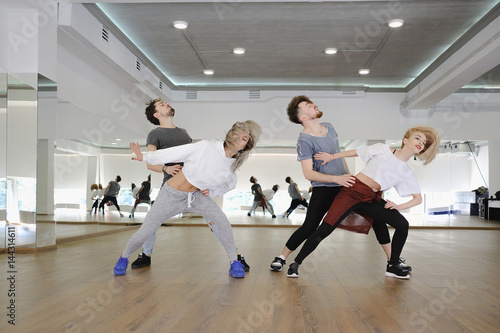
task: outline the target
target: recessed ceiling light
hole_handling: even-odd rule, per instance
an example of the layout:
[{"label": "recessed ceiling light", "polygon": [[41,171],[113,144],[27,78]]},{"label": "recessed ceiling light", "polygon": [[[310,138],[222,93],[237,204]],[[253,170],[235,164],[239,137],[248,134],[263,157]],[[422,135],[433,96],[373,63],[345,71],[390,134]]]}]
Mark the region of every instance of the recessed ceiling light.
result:
[{"label": "recessed ceiling light", "polygon": [[388,22],[388,26],[392,28],[396,28],[401,27],[404,23],[405,22],[401,19],[393,19]]},{"label": "recessed ceiling light", "polygon": [[370,73],[370,70],[368,69],[361,69],[357,72],[359,72],[359,74],[364,75],[366,75]]},{"label": "recessed ceiling light", "polygon": [[500,86],[484,86],[483,89],[491,89],[489,90],[496,89],[500,89]]},{"label": "recessed ceiling light", "polygon": [[205,75],[212,75],[214,74],[214,70],[210,69],[204,69],[203,72]]},{"label": "recessed ceiling light", "polygon": [[173,21],[173,26],[178,29],[186,29],[188,27],[188,23],[184,21],[175,21],[174,23]]},{"label": "recessed ceiling light", "polygon": [[121,139],[117,138],[116,141],[121,141]]},{"label": "recessed ceiling light", "polygon": [[234,48],[233,51],[234,54],[240,55],[245,53],[245,49],[243,48]]},{"label": "recessed ceiling light", "polygon": [[336,54],[338,50],[336,49],[338,48],[326,48],[324,51],[325,53],[330,55],[335,54]]}]

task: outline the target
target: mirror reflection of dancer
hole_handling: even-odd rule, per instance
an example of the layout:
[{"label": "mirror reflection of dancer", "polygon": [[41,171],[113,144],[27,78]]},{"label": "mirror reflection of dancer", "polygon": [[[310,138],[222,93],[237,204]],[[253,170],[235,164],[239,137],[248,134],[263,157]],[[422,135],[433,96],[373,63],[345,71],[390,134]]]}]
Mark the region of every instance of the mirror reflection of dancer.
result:
[{"label": "mirror reflection of dancer", "polygon": [[92,200],[95,200],[90,211],[91,214],[93,210],[95,215],[96,213],[97,215],[98,204],[99,206],[99,201],[103,199],[104,193],[103,189],[102,184],[96,185],[98,184],[92,184],[91,188],[92,194]]},{"label": "mirror reflection of dancer", "polygon": [[[405,132],[400,150],[392,150],[387,144],[377,144],[353,150],[333,154],[322,152],[316,154],[315,158],[327,164],[331,161],[341,158],[359,156],[366,164],[365,168],[356,175],[356,181],[352,187],[342,189],[338,194],[318,229],[308,238],[303,247],[289,268],[294,274],[287,274],[291,277],[298,277],[298,267],[308,255],[312,253],[322,240],[329,236],[348,214],[354,210],[359,211],[380,221],[384,221],[395,229],[391,246],[391,256],[386,268],[385,276],[403,279],[410,279],[409,271],[400,266],[399,259],[408,235],[409,223],[399,211],[413,207],[421,203],[422,198],[417,180],[407,163],[409,159],[415,156],[424,161],[424,165],[430,163],[436,156],[440,141],[439,136],[435,130],[429,127],[414,127]],[[394,187],[401,197],[412,196],[411,200],[399,205],[387,200],[381,199],[382,192]]]},{"label": "mirror reflection of dancer", "polygon": [[269,189],[262,191],[264,199],[263,198],[263,203],[264,207],[268,209],[271,213],[272,214],[272,218],[276,218],[276,215],[274,215],[274,208],[271,202],[270,202],[274,197],[275,193],[277,192],[279,188],[279,184],[274,184],[271,189]]},{"label": "mirror reflection of dancer", "polygon": [[142,182],[141,187],[139,188],[133,184],[133,190],[132,194],[135,199],[134,205],[129,215],[129,219],[133,217],[138,205],[142,203],[145,203],[151,206],[151,201],[150,197],[151,189],[151,174],[149,174],[146,181]]},{"label": "mirror reflection of dancer", "polygon": [[257,209],[259,205],[263,205],[263,210],[264,212],[266,208],[271,214],[272,218],[276,218],[276,215],[274,214],[274,210],[273,206],[269,203],[269,200],[263,192],[261,186],[257,183],[258,179],[253,176],[251,176],[250,181],[253,185],[251,187],[252,194],[254,195],[254,200],[252,205],[248,213],[247,212],[247,216],[251,216],[252,213]]},{"label": "mirror reflection of dancer", "polygon": [[147,239],[156,232],[163,222],[182,212],[191,212],[201,215],[206,219],[214,222],[217,228],[220,242],[226,251],[230,261],[229,275],[238,278],[245,277],[244,265],[237,260],[236,248],[230,223],[226,216],[212,198],[220,196],[236,187],[236,171],[247,158],[251,150],[255,145],[261,132],[260,126],[252,120],[247,121],[235,123],[228,132],[224,142],[219,141],[203,140],[196,143],[148,152],[146,156],[141,153],[139,145],[134,143],[130,145],[136,156],[133,160],[144,161],[150,164],[156,164],[174,161],[184,161],[184,167],[161,188],[154,205],[148,213],[141,227],[129,240],[114,269],[114,275],[125,275],[128,264],[128,259],[143,243]]},{"label": "mirror reflection of dancer", "polygon": [[116,207],[121,217],[125,216],[121,213],[120,208],[117,202],[117,197],[120,191],[121,186],[120,188],[119,182],[121,181],[121,177],[118,175],[114,181],[109,181],[108,185],[104,191],[104,197],[99,205],[99,210],[103,209],[102,210],[102,214],[106,214],[105,213],[104,205],[109,201]]},{"label": "mirror reflection of dancer", "polygon": [[283,215],[284,218],[288,218],[291,213],[300,205],[304,206],[306,209],[308,206],[308,204],[306,200],[302,195],[301,191],[299,189],[297,184],[289,176],[284,180],[289,184],[288,188],[288,192],[291,198],[292,198],[291,203],[289,207]]}]

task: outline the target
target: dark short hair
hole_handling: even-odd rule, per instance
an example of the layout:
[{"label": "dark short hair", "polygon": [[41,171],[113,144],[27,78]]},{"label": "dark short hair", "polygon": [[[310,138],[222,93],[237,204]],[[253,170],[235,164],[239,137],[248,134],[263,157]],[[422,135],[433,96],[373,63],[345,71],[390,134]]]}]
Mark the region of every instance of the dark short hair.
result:
[{"label": "dark short hair", "polygon": [[288,176],[288,178],[287,176],[285,180],[287,183],[291,183],[291,177]]},{"label": "dark short hair", "polygon": [[162,99],[161,98],[151,99],[148,103],[146,103],[147,106],[145,110],[145,113],[148,120],[155,125],[160,125],[159,121],[160,120],[153,115],[157,112],[155,104],[158,102],[162,101]]},{"label": "dark short hair", "polygon": [[256,180],[255,177],[251,176],[250,178],[250,182],[253,183],[255,183]]},{"label": "dark short hair", "polygon": [[279,185],[277,184],[275,184],[272,188],[273,191],[276,192],[277,192],[278,188],[279,190]]},{"label": "dark short hair", "polygon": [[294,123],[301,124],[301,122],[298,117],[298,105],[303,102],[305,102],[312,103],[312,102],[307,96],[301,95],[293,98],[292,99],[288,105],[287,109],[287,113],[290,121]]},{"label": "dark short hair", "polygon": [[116,181],[119,182],[121,181],[121,177],[119,175],[116,177]]}]

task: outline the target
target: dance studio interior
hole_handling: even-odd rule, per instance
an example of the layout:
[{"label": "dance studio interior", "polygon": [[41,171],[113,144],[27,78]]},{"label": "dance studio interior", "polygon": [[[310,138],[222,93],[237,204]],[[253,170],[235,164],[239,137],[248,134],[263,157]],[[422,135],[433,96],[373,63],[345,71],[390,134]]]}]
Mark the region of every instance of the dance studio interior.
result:
[{"label": "dance studio interior", "polygon": [[[383,1],[361,0],[288,1],[116,0],[1,0],[0,5],[0,249],[2,279],[0,332],[61,332],[272,333],[283,332],[398,333],[499,332],[500,321],[500,149],[500,4],[497,0]],[[406,280],[383,275],[390,263],[372,230],[365,234],[336,229],[300,266],[300,276],[289,276],[287,272],[301,246],[287,257],[282,271],[273,271],[271,264],[314,207],[301,205],[288,214],[291,196],[286,178],[290,177],[308,203],[314,192],[298,157],[298,139],[305,127],[290,120],[286,110],[292,98],[305,94],[323,114],[319,121],[333,125],[341,152],[378,144],[388,145],[393,152],[401,150],[406,129],[418,126],[430,126],[440,134],[438,155],[427,165],[413,155],[407,162],[420,187],[422,203],[400,212],[410,227],[400,258],[412,267]],[[253,120],[263,131],[246,161],[238,168],[236,186],[214,200],[229,221],[237,251],[249,267],[242,279],[227,274],[231,264],[213,228],[201,215],[186,211],[166,220],[159,227],[149,265],[119,275],[112,270],[129,239],[142,225],[161,192],[164,172],[148,169],[146,163],[134,161],[130,143],[139,143],[142,153],[149,150],[148,133],[158,127],[145,117],[146,104],[158,97],[176,111],[170,118],[175,126],[186,130],[194,144],[204,140],[224,140],[233,123]],[[121,211],[109,202],[97,210],[92,204],[102,202],[103,192],[93,191],[95,183],[105,189],[120,176],[116,201]],[[278,184],[268,203],[275,209],[272,214],[262,201],[253,212],[252,176],[266,193]],[[132,184],[140,188],[151,174],[150,203],[136,200]],[[345,157],[348,174],[359,174],[367,164],[359,157]],[[408,201],[393,187],[383,192],[383,199],[400,205]],[[131,264],[143,252],[139,249],[129,259]]]}]

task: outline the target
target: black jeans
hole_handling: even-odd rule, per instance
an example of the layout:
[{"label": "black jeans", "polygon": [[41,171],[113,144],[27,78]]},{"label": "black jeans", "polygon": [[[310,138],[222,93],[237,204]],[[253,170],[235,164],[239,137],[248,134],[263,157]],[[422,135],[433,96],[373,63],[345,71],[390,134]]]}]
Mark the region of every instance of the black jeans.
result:
[{"label": "black jeans", "polygon": [[299,205],[303,205],[304,207],[308,208],[308,204],[306,200],[304,198],[303,200],[297,199],[292,199],[290,206],[286,211],[287,215],[288,215],[294,211]]},{"label": "black jeans", "polygon": [[[349,208],[341,218],[332,226],[327,223],[322,223],[318,229],[312,233],[297,256],[295,262],[301,264],[304,259],[315,250],[321,241],[331,234],[344,218],[353,210],[358,210],[374,218],[377,222],[372,225],[376,233],[381,231],[382,225],[386,223],[392,226],[395,230],[391,246],[391,257],[389,263],[395,265],[399,264],[399,258],[407,238],[409,226],[408,222],[401,214],[398,210],[384,208],[386,201],[382,199],[379,203],[375,201],[370,203],[363,202],[356,204]],[[378,240],[388,237],[388,230],[386,235],[384,231],[381,236],[377,236]]]},{"label": "black jeans", "polygon": [[99,210],[100,209],[102,208],[104,211],[104,205],[109,201],[111,201],[115,207],[116,207],[119,212],[120,210],[120,208],[117,202],[117,198],[115,197],[109,196],[105,196],[101,202],[99,206]]},{"label": "black jeans", "polygon": [[340,185],[335,187],[313,187],[312,193],[304,222],[290,237],[286,244],[287,248],[293,251],[313,233],[318,227],[324,216],[330,207],[335,197],[341,189]]}]

